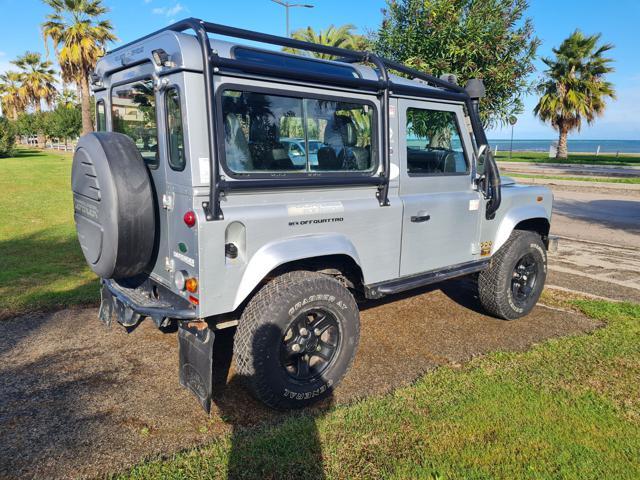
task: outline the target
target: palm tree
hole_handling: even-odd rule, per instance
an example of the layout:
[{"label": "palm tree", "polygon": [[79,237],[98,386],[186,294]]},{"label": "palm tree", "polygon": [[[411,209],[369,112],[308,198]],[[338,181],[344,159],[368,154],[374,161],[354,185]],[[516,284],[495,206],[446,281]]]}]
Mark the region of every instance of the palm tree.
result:
[{"label": "palm tree", "polygon": [[81,100],[82,122],[82,133],[86,134],[93,130],[91,115],[89,79],[89,74],[95,67],[97,61],[104,53],[104,48],[107,43],[117,39],[112,33],[112,26],[109,20],[102,20],[98,18],[109,11],[101,4],[101,0],[44,0],[53,10],[42,25],[42,30],[45,41],[51,39],[57,54],[58,60],[61,67],[63,81],[76,83],[79,88]]},{"label": "palm tree", "polygon": [[533,112],[544,121],[548,121],[560,133],[556,158],[567,158],[567,137],[569,132],[580,129],[583,120],[590,124],[605,111],[607,98],[616,98],[612,83],[605,80],[605,75],[613,71],[611,64],[613,60],[603,55],[614,47],[610,44],[599,45],[600,34],[586,36],[577,29],[559,47],[552,50],[556,58],[542,58],[548,68],[545,72],[545,79],[536,87],[541,97]]},{"label": "palm tree", "polygon": [[26,100],[24,96],[24,90],[22,84],[22,77],[20,73],[11,71],[8,71],[3,74],[0,74],[0,99],[2,103],[2,107],[4,114],[14,120],[18,119],[18,114],[25,110],[26,104]]},{"label": "palm tree", "polygon": [[11,62],[19,68],[22,79],[23,94],[29,104],[33,105],[37,113],[41,111],[41,101],[44,100],[48,106],[51,106],[56,95],[57,91],[54,84],[55,80],[55,72],[51,67],[53,62],[47,61],[43,61],[40,53],[34,52],[28,52]]},{"label": "palm tree", "polygon": [[[347,24],[337,27],[330,25],[327,29],[316,32],[310,26],[305,29],[301,29],[297,30],[292,33],[292,38],[300,40],[323,45],[355,50],[366,50],[368,47],[368,42],[366,38],[353,32],[356,27],[351,24]],[[327,59],[335,58],[332,55],[312,52],[312,55],[318,58]],[[302,52],[296,49],[284,48],[284,51],[291,53],[307,55],[307,52]]]},{"label": "palm tree", "polygon": [[59,92],[56,99],[56,103],[58,106],[62,106],[69,109],[74,108],[78,103],[77,99],[77,95],[75,91],[65,88],[60,92]]}]

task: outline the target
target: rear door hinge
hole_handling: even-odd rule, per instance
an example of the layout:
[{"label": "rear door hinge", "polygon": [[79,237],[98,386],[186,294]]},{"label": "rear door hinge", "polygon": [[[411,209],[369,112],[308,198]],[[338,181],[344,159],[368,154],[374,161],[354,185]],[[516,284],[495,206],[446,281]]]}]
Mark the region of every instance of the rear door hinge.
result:
[{"label": "rear door hinge", "polygon": [[162,207],[168,211],[172,211],[174,207],[174,193],[164,193],[162,197]]}]

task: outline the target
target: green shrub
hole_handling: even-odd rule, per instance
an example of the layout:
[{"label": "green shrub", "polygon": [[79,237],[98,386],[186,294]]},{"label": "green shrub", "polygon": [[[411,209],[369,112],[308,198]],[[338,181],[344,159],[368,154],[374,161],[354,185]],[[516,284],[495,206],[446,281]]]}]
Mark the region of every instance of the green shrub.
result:
[{"label": "green shrub", "polygon": [[7,157],[12,156],[15,150],[15,132],[13,126],[9,120],[4,117],[0,117],[0,157]]}]

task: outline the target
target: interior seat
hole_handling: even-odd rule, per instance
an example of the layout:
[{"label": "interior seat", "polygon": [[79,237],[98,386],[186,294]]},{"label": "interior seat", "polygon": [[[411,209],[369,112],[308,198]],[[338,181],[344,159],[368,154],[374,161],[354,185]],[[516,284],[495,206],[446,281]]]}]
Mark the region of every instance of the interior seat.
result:
[{"label": "interior seat", "polygon": [[325,126],[323,141],[324,145],[317,151],[318,170],[340,170],[341,162],[338,157],[338,152],[344,147],[341,130],[336,117],[335,117]]},{"label": "interior seat", "polygon": [[224,118],[224,133],[226,161],[229,168],[235,172],[248,172],[253,170],[254,166],[251,153],[248,142],[242,129],[240,120],[237,114],[232,111],[228,111]]},{"label": "interior seat", "polygon": [[366,147],[361,147],[357,146],[358,142],[357,130],[351,117],[337,117],[341,119],[339,123],[344,148],[340,151],[339,158],[342,170],[355,170],[359,171],[368,170],[371,165],[371,161],[370,150]]},{"label": "interior seat", "polygon": [[289,157],[286,148],[279,140],[278,127],[275,116],[271,112],[251,118],[250,134],[251,142],[250,147],[255,166],[259,170],[289,170],[294,168],[293,163]]}]

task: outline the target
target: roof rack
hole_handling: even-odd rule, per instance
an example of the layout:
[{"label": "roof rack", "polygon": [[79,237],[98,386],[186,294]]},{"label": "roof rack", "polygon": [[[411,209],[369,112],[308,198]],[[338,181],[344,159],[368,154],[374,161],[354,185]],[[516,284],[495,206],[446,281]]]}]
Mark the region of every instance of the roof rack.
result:
[{"label": "roof rack", "polygon": [[[200,45],[204,72],[207,120],[209,137],[209,155],[211,178],[210,201],[203,204],[208,220],[222,219],[223,215],[220,206],[220,193],[226,189],[245,187],[249,188],[272,187],[277,180],[259,180],[248,182],[222,182],[213,154],[220,158],[224,147],[215,141],[218,129],[212,93],[213,75],[223,73],[227,70],[298,80],[313,83],[320,81],[325,84],[376,92],[382,102],[383,109],[382,122],[382,145],[383,169],[379,177],[364,177],[356,181],[355,185],[368,183],[378,185],[377,197],[381,206],[389,206],[388,195],[390,164],[389,143],[389,97],[391,92],[449,100],[464,101],[467,105],[469,112],[473,110],[470,97],[462,87],[433,76],[380,57],[370,52],[351,50],[318,44],[207,22],[194,18],[187,18],[113,50],[115,52],[165,31],[183,32],[193,30]],[[379,80],[352,78],[331,74],[321,75],[294,68],[284,68],[237,59],[221,57],[211,49],[209,33],[311,52],[328,54],[336,57],[340,63],[370,63],[374,65]],[[419,79],[436,88],[426,90],[423,86],[392,82],[389,75],[389,69],[411,77]],[[478,116],[471,114],[473,130],[479,142],[487,143]],[[335,178],[315,177],[307,180],[316,184],[336,185],[341,183]],[[355,183],[349,179],[348,184]]]}]

